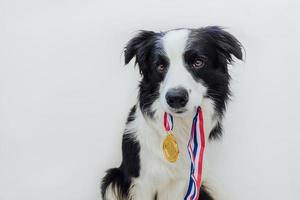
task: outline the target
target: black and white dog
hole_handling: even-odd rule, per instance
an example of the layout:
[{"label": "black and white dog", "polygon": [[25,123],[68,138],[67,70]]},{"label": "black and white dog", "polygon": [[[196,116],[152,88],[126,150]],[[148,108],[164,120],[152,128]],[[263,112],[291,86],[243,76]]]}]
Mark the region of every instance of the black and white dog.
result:
[{"label": "black and white dog", "polygon": [[[242,60],[242,46],[236,38],[221,28],[213,26],[196,29],[178,29],[162,32],[142,31],[129,41],[125,49],[125,64],[128,64],[134,56],[142,77],[139,86],[138,102],[130,111],[123,136],[122,148],[123,158],[121,165],[117,168],[109,169],[102,181],[102,195],[104,200],[156,200],[168,200],[183,199],[188,187],[190,167],[190,161],[187,149],[192,120],[198,106],[202,108],[204,119],[204,127],[207,139],[211,140],[220,137],[222,133],[222,119],[230,93],[229,85],[230,79],[227,66],[233,61],[233,56]],[[177,141],[180,153],[179,158],[175,163],[168,162],[163,156],[162,143],[166,135],[163,125],[163,112],[171,113],[174,117],[174,126],[173,133]],[[206,161],[204,161],[203,183],[201,187],[200,200],[213,200],[213,195],[205,185],[207,174]]]}]

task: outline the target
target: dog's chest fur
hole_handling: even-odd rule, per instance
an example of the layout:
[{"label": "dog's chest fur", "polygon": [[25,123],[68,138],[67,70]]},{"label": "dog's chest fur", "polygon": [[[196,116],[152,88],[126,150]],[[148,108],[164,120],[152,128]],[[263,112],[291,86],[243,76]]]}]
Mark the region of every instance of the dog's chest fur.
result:
[{"label": "dog's chest fur", "polygon": [[[155,119],[149,119],[145,118],[139,109],[137,109],[135,119],[128,126],[129,132],[135,135],[137,141],[140,145],[140,175],[133,180],[133,186],[130,193],[134,199],[138,199],[141,197],[145,198],[142,194],[153,194],[152,196],[156,195],[161,199],[183,199],[187,188],[189,178],[190,166],[190,159],[188,154],[187,147],[190,136],[191,127],[193,115],[192,115],[181,118],[174,117],[174,127],[172,132],[176,139],[180,151],[179,158],[175,163],[171,163],[164,158],[162,147],[162,143],[167,134],[164,129],[163,124],[163,118],[162,120],[163,113],[156,113]],[[204,119],[204,126],[207,142],[209,134],[216,122],[214,118],[214,111],[212,102],[208,99],[203,102],[202,108]],[[203,179],[205,179],[206,173],[205,174],[206,163],[204,160],[204,168]]]}]

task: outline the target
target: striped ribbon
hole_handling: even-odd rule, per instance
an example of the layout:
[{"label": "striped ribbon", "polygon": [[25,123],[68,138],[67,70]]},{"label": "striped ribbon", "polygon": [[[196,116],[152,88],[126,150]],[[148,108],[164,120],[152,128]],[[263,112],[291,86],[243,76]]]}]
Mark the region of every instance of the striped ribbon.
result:
[{"label": "striped ribbon", "polygon": [[[197,111],[193,119],[193,120],[189,142],[187,147],[189,154],[191,162],[189,183],[187,192],[184,198],[184,200],[198,200],[199,198],[202,179],[203,162],[205,143],[205,137],[203,123],[203,116],[202,111],[200,107],[198,107]],[[165,113],[164,116],[164,126],[167,132],[173,129],[173,117],[169,114]]]},{"label": "striped ribbon", "polygon": [[201,108],[199,107],[193,120],[190,139],[189,142],[188,146],[188,150],[191,161],[190,177],[188,189],[186,194],[184,198],[184,200],[197,200],[199,199],[201,183],[202,181],[202,176],[203,162],[205,143],[205,139],[203,123],[203,116]]},{"label": "striped ribbon", "polygon": [[169,131],[173,130],[173,117],[172,115],[165,112],[164,115],[164,126],[166,131],[169,132]]}]

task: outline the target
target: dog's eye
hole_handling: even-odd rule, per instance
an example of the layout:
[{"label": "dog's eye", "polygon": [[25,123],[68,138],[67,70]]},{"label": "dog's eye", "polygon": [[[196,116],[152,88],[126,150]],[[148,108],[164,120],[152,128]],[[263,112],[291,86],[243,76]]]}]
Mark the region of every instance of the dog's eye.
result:
[{"label": "dog's eye", "polygon": [[195,59],[195,60],[192,65],[193,68],[198,69],[199,69],[205,66],[205,61],[199,58]]},{"label": "dog's eye", "polygon": [[159,64],[157,67],[158,72],[162,73],[163,72],[165,71],[166,67],[164,64]]}]

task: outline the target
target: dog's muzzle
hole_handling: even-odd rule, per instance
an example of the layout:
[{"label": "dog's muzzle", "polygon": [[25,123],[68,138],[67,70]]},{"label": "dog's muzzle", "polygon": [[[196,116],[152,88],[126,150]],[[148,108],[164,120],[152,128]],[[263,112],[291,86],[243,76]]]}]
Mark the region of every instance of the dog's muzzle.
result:
[{"label": "dog's muzzle", "polygon": [[184,108],[187,103],[189,99],[189,95],[187,90],[183,88],[173,88],[175,89],[171,89],[167,92],[165,97],[168,105],[172,108],[177,109]]}]

